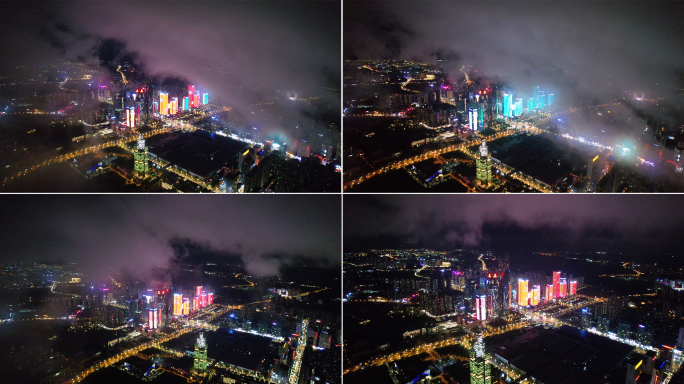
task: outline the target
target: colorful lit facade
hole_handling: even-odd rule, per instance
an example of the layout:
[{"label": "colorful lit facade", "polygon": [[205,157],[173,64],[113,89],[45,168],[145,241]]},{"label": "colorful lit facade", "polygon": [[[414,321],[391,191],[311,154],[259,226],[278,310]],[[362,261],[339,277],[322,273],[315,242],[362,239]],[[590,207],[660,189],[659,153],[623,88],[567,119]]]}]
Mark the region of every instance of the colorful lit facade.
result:
[{"label": "colorful lit facade", "polygon": [[554,94],[549,94],[548,97],[548,106],[552,106],[554,101],[553,98],[554,100]]},{"label": "colorful lit facade", "polygon": [[560,281],[559,286],[560,284],[560,297],[566,297],[567,295],[567,287],[568,289],[567,281],[565,278],[561,278]]},{"label": "colorful lit facade", "polygon": [[169,104],[168,101],[168,93],[160,92],[160,109],[159,113],[164,116],[168,115]]},{"label": "colorful lit facade", "polygon": [[469,129],[473,131],[477,131],[478,129],[478,112],[476,108],[469,108],[468,113],[468,117]]},{"label": "colorful lit facade", "polygon": [[176,293],[175,295],[174,293],[173,310],[173,315],[176,316],[182,316],[183,308],[183,299],[182,294]]},{"label": "colorful lit facade", "polygon": [[512,117],[512,95],[507,93],[504,93],[503,106],[503,113],[505,117]]},{"label": "colorful lit facade", "polygon": [[528,285],[529,281],[526,279],[518,279],[518,305],[521,306],[527,306],[528,304]]},{"label": "colorful lit facade", "polygon": [[175,97],[171,99],[169,108],[170,110],[170,114],[172,115],[176,115],[178,112],[178,99],[179,98]]},{"label": "colorful lit facade", "polygon": [[569,283],[569,295],[575,295],[577,292],[577,281],[573,280],[572,279]]},{"label": "colorful lit facade", "polygon": [[487,300],[486,295],[478,295],[476,298],[476,316],[477,320],[484,321],[487,319],[487,311],[486,306]]},{"label": "colorful lit facade", "polygon": [[482,334],[480,332],[473,347],[470,351],[470,384],[492,384],[491,375],[491,366],[489,362],[491,356],[489,353],[485,353],[484,342],[482,338]]},{"label": "colorful lit facade", "polygon": [[189,107],[192,108],[196,107],[196,105],[194,103],[195,88],[194,85],[189,85],[188,87],[188,91]]},{"label": "colorful lit facade", "polygon": [[202,331],[198,338],[197,342],[195,346],[194,361],[193,367],[197,372],[199,374],[203,374],[206,370],[208,364],[207,357],[207,346],[205,337]]},{"label": "colorful lit facade", "polygon": [[554,292],[552,284],[548,284],[546,285],[545,300],[547,301],[551,301],[554,299],[554,295],[553,292]]},{"label": "colorful lit facade", "polygon": [[491,173],[491,154],[488,153],[488,150],[486,144],[486,142],[483,138],[479,151],[479,155],[476,159],[476,181],[481,187],[486,188],[490,183],[492,178]]},{"label": "colorful lit facade", "polygon": [[530,293],[530,305],[535,306],[539,305],[540,291],[541,290],[539,285],[534,285]]},{"label": "colorful lit facade", "polygon": [[126,115],[126,126],[130,128],[134,128],[135,126],[135,120],[136,116],[134,107],[127,107],[125,111]]},{"label": "colorful lit facade", "polygon": [[148,153],[148,147],[145,146],[145,141],[142,135],[143,134],[139,134],[136,151],[134,153],[134,170],[137,177],[143,178],[149,170]]},{"label": "colorful lit facade", "polygon": [[182,311],[183,315],[188,315],[190,312],[190,302],[189,298],[183,298],[183,302]]},{"label": "colorful lit facade", "polygon": [[202,104],[205,105],[209,103],[209,97],[208,93],[203,93],[202,96]]},{"label": "colorful lit facade", "polygon": [[190,109],[189,104],[189,99],[187,96],[182,99],[182,111],[188,111]]},{"label": "colorful lit facade", "polygon": [[201,104],[200,97],[200,93],[199,91],[195,91],[194,98],[194,105],[195,107],[199,107]]},{"label": "colorful lit facade", "polygon": [[552,276],[553,292],[554,298],[559,298],[560,296],[560,276],[561,272],[559,271],[554,271],[552,272]]},{"label": "colorful lit facade", "polygon": [[539,96],[539,86],[535,86],[534,85],[533,90],[534,107],[535,109],[539,108],[538,102]]},{"label": "colorful lit facade", "polygon": [[514,111],[514,116],[520,116],[522,113],[522,99],[518,98],[519,99],[516,99]]}]

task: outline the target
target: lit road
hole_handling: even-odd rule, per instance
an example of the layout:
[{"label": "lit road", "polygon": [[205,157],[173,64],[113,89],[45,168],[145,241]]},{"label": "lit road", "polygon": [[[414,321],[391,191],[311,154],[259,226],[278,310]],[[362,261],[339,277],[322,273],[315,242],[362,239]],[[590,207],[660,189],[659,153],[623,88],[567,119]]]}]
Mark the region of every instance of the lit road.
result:
[{"label": "lit road", "polygon": [[302,360],[304,352],[306,345],[306,337],[308,325],[308,319],[304,319],[302,322],[302,329],[298,339],[297,344],[296,353],[294,359],[294,363],[290,372],[289,384],[297,384],[299,381],[299,377],[300,371],[302,364]]}]

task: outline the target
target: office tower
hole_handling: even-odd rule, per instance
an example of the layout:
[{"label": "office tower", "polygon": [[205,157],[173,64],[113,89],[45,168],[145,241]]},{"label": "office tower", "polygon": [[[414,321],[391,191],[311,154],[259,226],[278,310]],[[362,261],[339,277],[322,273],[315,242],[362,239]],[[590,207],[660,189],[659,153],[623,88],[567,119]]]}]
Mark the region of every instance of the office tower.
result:
[{"label": "office tower", "polygon": [[136,116],[135,111],[135,107],[131,106],[127,107],[125,111],[126,115],[126,125],[130,128],[134,128],[135,126],[135,120]]},{"label": "office tower", "polygon": [[478,111],[477,118],[478,124],[478,128],[483,128],[484,124],[484,108],[482,104],[479,104],[477,110]]},{"label": "office tower", "polygon": [[559,271],[556,271],[552,272],[552,278],[553,290],[554,298],[559,298],[560,296],[560,276],[561,272]]},{"label": "office tower", "polygon": [[548,284],[546,285],[545,300],[548,301],[552,301],[554,298],[553,290],[553,286],[552,284]]},{"label": "office tower", "polygon": [[539,91],[538,105],[539,106],[537,107],[541,109],[546,107],[546,101],[545,92],[543,91]]},{"label": "office tower", "polygon": [[571,280],[569,283],[569,295],[575,295],[577,292],[577,281],[575,280]]},{"label": "office tower", "polygon": [[195,93],[195,89],[194,85],[189,85],[188,87],[188,91],[189,107],[192,108],[196,107],[196,105],[194,103],[195,98],[194,97]]},{"label": "office tower", "polygon": [[206,370],[208,364],[207,359],[207,347],[206,340],[204,336],[203,332],[201,332],[195,345],[194,362],[193,368],[200,374],[203,374]]},{"label": "office tower", "polygon": [[176,115],[178,112],[178,99],[177,97],[173,97],[170,103],[170,114],[172,115]]},{"label": "office tower", "polygon": [[174,293],[174,300],[173,315],[176,316],[182,316],[183,312],[183,299],[182,294],[180,294],[176,293],[175,295]]},{"label": "office tower", "polygon": [[477,340],[470,352],[470,366],[471,384],[491,384],[491,367],[489,362],[490,354],[485,354],[485,348],[481,333],[478,333]]},{"label": "office tower", "polygon": [[476,307],[476,318],[479,320],[483,321],[487,319],[486,302],[486,296],[481,294],[477,296],[476,297],[475,303]]},{"label": "office tower", "polygon": [[478,112],[476,108],[469,108],[468,111],[468,117],[469,129],[473,131],[477,131],[478,129]]},{"label": "office tower", "polygon": [[168,101],[168,93],[160,92],[160,106],[159,104],[160,111],[160,115],[166,116],[168,113],[169,106]]},{"label": "office tower", "polygon": [[568,290],[567,289],[568,287],[566,278],[561,278],[560,281],[559,286],[560,284],[560,297],[566,297],[567,295]]},{"label": "office tower", "polygon": [[145,141],[142,135],[143,134],[139,134],[138,139],[136,152],[134,152],[134,169],[136,176],[140,178],[144,178],[145,174],[149,171],[148,156],[148,147],[145,146]]},{"label": "office tower", "polygon": [[540,108],[539,107],[539,86],[533,86],[533,93],[534,105],[534,109]]},{"label": "office tower", "polygon": [[515,116],[520,116],[522,113],[522,99],[518,98],[515,103]]},{"label": "office tower", "polygon": [[153,309],[155,308],[148,308],[148,319],[147,323],[148,325],[148,329],[150,329],[151,330],[156,328],[156,317],[155,319],[156,311]]},{"label": "office tower", "polygon": [[518,305],[521,306],[527,306],[528,304],[528,280],[526,279],[519,278],[518,281]]},{"label": "office tower", "polygon": [[476,159],[476,178],[477,182],[481,187],[486,188],[491,181],[491,156],[488,152],[485,140],[483,139],[479,150],[480,154]]},{"label": "office tower", "polygon": [[512,95],[507,93],[504,93],[503,102],[503,113],[505,117],[511,117],[512,115]]},{"label": "office tower", "polygon": [[533,289],[531,290],[530,299],[530,305],[535,306],[539,305],[540,290],[540,286],[538,285],[533,285]]},{"label": "office tower", "polygon": [[552,106],[553,104],[553,102],[554,94],[548,94],[548,106]]}]

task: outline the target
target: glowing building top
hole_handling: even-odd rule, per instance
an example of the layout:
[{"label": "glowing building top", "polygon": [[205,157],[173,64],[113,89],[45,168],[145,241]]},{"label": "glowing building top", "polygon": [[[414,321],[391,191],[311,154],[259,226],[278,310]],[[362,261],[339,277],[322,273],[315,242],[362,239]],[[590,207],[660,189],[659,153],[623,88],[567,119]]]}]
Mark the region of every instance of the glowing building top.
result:
[{"label": "glowing building top", "polygon": [[474,343],[475,356],[476,358],[483,357],[485,353],[485,349],[483,340],[482,333],[478,333],[477,340],[475,344]]},{"label": "glowing building top", "polygon": [[206,340],[204,337],[203,332],[201,332],[197,341],[197,346],[199,349],[203,349],[206,348]]},{"label": "glowing building top", "polygon": [[485,139],[483,139],[479,150],[482,157],[486,157],[488,154],[488,150],[487,148]]},{"label": "glowing building top", "polygon": [[138,143],[137,146],[139,150],[144,150],[145,148],[145,141],[141,133],[139,133],[139,135],[137,143]]}]

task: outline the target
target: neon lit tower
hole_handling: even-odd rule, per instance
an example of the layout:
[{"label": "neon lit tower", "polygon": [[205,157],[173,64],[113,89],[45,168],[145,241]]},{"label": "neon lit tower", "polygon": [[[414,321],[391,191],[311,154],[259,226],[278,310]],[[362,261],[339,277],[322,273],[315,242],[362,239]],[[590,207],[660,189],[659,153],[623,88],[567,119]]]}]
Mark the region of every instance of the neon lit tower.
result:
[{"label": "neon lit tower", "polygon": [[518,279],[518,305],[521,306],[527,306],[528,304],[528,280],[526,279]]},{"label": "neon lit tower", "polygon": [[541,109],[546,107],[545,103],[546,101],[545,92],[543,91],[539,91],[538,106]]},{"label": "neon lit tower", "polygon": [[479,104],[477,109],[478,111],[478,126],[479,128],[483,128],[484,124],[484,120],[483,122],[484,116],[484,108],[482,104]]},{"label": "neon lit tower", "polygon": [[552,106],[553,104],[554,94],[548,94],[548,106]]},{"label": "neon lit tower", "polygon": [[478,112],[476,108],[469,108],[468,111],[468,116],[469,120],[468,121],[469,125],[469,129],[473,131],[477,131]]},{"label": "neon lit tower", "polygon": [[511,117],[512,113],[512,95],[504,92],[503,111],[504,117]]},{"label": "neon lit tower", "polygon": [[189,106],[190,108],[194,108],[195,107],[194,100],[195,89],[194,85],[189,85],[188,88],[188,92]]},{"label": "neon lit tower", "polygon": [[553,293],[553,297],[555,298],[559,298],[560,296],[560,276],[561,272],[559,271],[553,271],[552,275]]},{"label": "neon lit tower", "polygon": [[168,93],[160,92],[160,115],[164,116],[168,115],[168,106],[169,108],[168,99]]},{"label": "neon lit tower", "polygon": [[533,93],[534,107],[535,109],[539,108],[539,86],[533,86]]},{"label": "neon lit tower", "polygon": [[478,333],[477,340],[470,352],[470,368],[471,384],[491,384],[491,367],[488,361],[491,358],[489,353],[485,354],[485,348],[481,333]]},{"label": "neon lit tower", "polygon": [[183,301],[182,294],[180,294],[176,293],[175,295],[174,293],[174,298],[173,305],[174,303],[173,310],[173,315],[176,316],[181,316],[182,314],[182,309]]},{"label": "neon lit tower", "polygon": [[481,185],[484,189],[488,186],[491,181],[491,154],[488,153],[488,151],[485,140],[483,139],[479,150],[480,156],[476,158],[476,177],[477,183]]},{"label": "neon lit tower", "polygon": [[204,374],[206,370],[208,364],[207,359],[207,347],[203,332],[201,332],[195,345],[194,362],[194,369],[200,374]]},{"label": "neon lit tower", "polygon": [[577,281],[575,280],[571,280],[569,283],[569,295],[575,295],[577,292]]},{"label": "neon lit tower", "polygon": [[203,93],[202,96],[202,104],[205,105],[209,103],[209,97],[208,93]]},{"label": "neon lit tower", "polygon": [[539,305],[540,290],[540,286],[538,285],[534,285],[530,295],[530,305],[535,306]]},{"label": "neon lit tower", "polygon": [[520,116],[522,113],[522,99],[518,98],[515,103],[515,108],[514,115],[516,116]]},{"label": "neon lit tower", "polygon": [[136,176],[140,178],[144,178],[145,174],[149,171],[148,158],[148,147],[145,146],[145,141],[142,135],[143,134],[139,134],[137,145],[137,149],[134,153],[134,169]]}]

